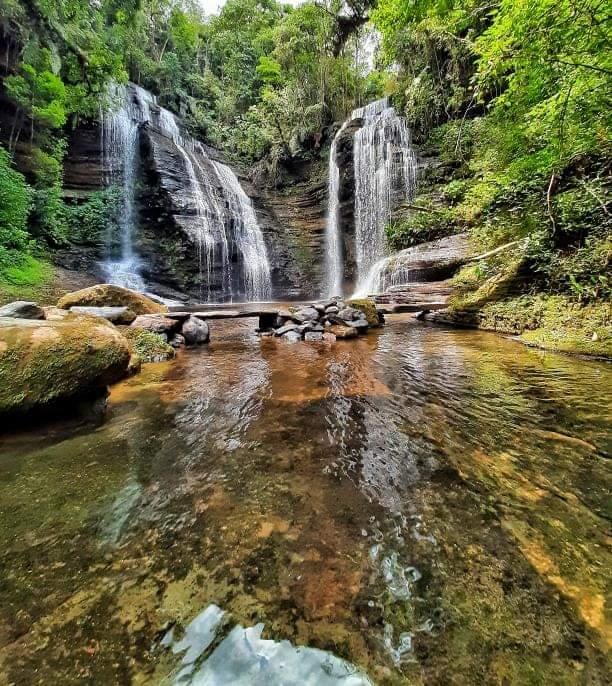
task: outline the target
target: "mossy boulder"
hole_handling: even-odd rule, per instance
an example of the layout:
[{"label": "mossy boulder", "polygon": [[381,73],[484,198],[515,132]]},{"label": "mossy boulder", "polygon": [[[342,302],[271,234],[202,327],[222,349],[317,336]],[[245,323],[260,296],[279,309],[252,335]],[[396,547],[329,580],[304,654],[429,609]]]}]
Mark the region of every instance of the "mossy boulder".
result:
[{"label": "mossy boulder", "polygon": [[129,342],[131,350],[139,357],[142,363],[146,363],[159,362],[175,358],[175,350],[165,340],[162,335],[146,329],[134,327],[122,327],[121,332]]},{"label": "mossy boulder", "polygon": [[356,299],[350,300],[346,303],[354,308],[359,310],[365,314],[369,327],[374,328],[380,326],[380,322],[374,299],[370,298],[365,298],[363,299]]},{"label": "mossy boulder", "polygon": [[100,284],[66,294],[58,301],[57,306],[62,309],[69,309],[74,306],[113,307],[126,307],[136,315],[166,313],[168,308],[139,293],[118,286],[107,284]]},{"label": "mossy boulder", "polygon": [[21,320],[0,318],[0,415],[20,415],[36,410],[54,409],[76,398],[92,397],[105,392],[107,385],[124,377],[127,373],[131,352],[128,342],[115,327],[96,318],[72,316],[62,320]]}]

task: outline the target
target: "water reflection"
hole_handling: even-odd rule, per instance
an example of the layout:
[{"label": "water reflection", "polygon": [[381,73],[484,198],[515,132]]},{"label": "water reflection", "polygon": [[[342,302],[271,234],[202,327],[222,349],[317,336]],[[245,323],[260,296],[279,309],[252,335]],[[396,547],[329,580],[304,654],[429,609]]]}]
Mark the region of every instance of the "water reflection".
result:
[{"label": "water reflection", "polygon": [[[289,664],[320,664],[318,650],[356,667],[374,683],[607,683],[610,627],[606,619],[610,561],[608,542],[611,367],[534,351],[492,335],[430,328],[392,320],[385,329],[351,343],[296,345],[255,337],[249,324],[219,325],[209,349],[187,353],[174,363],[155,366],[113,389],[107,420],[100,426],[66,427],[51,434],[9,437],[0,450],[0,672],[8,683],[166,683],[180,671],[193,683],[221,660],[225,666],[245,640],[272,665],[277,654]],[[199,612],[215,604],[220,626],[209,631]],[[248,677],[252,664],[236,657],[231,678]],[[203,663],[188,650],[197,642],[209,659]]]}]

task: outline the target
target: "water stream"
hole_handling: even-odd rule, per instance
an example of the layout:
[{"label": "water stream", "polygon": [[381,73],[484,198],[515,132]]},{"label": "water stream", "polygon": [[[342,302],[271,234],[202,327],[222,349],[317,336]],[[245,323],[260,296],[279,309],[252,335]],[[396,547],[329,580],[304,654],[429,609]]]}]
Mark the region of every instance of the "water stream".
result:
[{"label": "water stream", "polygon": [[372,103],[352,113],[352,119],[363,119],[363,127],[355,134],[354,149],[355,181],[355,218],[358,278],[356,292],[362,294],[367,282],[369,271],[386,252],[385,228],[398,201],[410,198],[416,186],[416,157],[412,148],[410,132],[405,119],[398,115],[386,98]]},{"label": "water stream", "polygon": [[[148,123],[172,140],[185,169],[185,192],[196,221],[190,224],[191,238],[196,248],[199,267],[201,299],[210,300],[232,300],[236,295],[251,302],[269,298],[271,290],[270,268],[265,243],[251,202],[233,171],[226,165],[211,160],[201,144],[182,132],[174,114],[157,104],[156,96],[133,84],[126,87],[113,87],[115,107],[102,114],[102,141],[104,164],[110,183],[121,187],[122,205],[119,219],[120,241],[120,256],[110,256],[103,264],[109,282],[142,291],[146,288],[141,273],[142,265],[134,250],[134,235],[138,220],[136,204],[139,132],[141,125]],[[220,288],[212,289],[212,271],[219,266],[222,276]]]},{"label": "water stream", "polygon": [[328,193],[328,213],[326,225],[326,263],[327,275],[326,292],[331,296],[342,292],[343,274],[342,241],[339,213],[339,191],[340,171],[336,161],[337,144],[348,123],[362,119],[362,127],[355,133],[353,151],[355,190],[355,233],[357,272],[356,296],[365,295],[373,278],[370,272],[378,269],[378,264],[386,253],[385,227],[392,215],[393,210],[403,201],[410,199],[416,187],[417,171],[416,157],[412,148],[410,131],[405,119],[397,114],[386,97],[354,110],[335,137],[330,150]]},{"label": "water stream", "polygon": [[102,419],[34,427],[26,434],[1,437],[0,454],[0,684],[100,684],[428,684],[608,684],[611,676],[606,654],[612,642],[608,612],[611,560],[609,545],[612,370],[609,365],[532,350],[489,333],[424,327],[398,317],[366,337],[333,346],[297,345],[257,337],[250,321],[217,322],[210,347],[181,353],[177,361],[146,366],[143,373],[112,388],[107,414]]}]

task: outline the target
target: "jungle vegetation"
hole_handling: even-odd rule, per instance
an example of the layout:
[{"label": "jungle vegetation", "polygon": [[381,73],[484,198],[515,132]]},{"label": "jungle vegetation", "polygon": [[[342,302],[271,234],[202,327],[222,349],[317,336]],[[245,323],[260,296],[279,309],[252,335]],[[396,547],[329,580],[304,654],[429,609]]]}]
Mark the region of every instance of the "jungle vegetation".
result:
[{"label": "jungle vegetation", "polygon": [[[612,38],[608,2],[595,0],[312,0],[295,7],[271,0],[229,0],[217,16],[204,16],[197,0],[0,0],[0,34],[2,38],[0,108],[4,111],[0,155],[0,279],[37,278],[36,259],[88,232],[99,231],[112,198],[98,193],[79,206],[65,203],[61,187],[68,132],[83,119],[97,117],[107,98],[109,82],[134,81],[158,95],[161,104],[180,114],[196,136],[220,148],[243,165],[273,168],[330,142],[334,122],[342,121],[354,107],[386,94],[409,120],[416,143],[438,160],[415,204],[420,208],[396,219],[387,229],[391,245],[398,249],[440,235],[467,230],[483,249],[519,240],[536,288],[564,293],[580,301],[610,297],[610,137]],[[378,46],[369,64],[365,48],[374,35]],[[477,285],[487,273],[464,274]],[[326,145],[314,154],[327,155]]]}]

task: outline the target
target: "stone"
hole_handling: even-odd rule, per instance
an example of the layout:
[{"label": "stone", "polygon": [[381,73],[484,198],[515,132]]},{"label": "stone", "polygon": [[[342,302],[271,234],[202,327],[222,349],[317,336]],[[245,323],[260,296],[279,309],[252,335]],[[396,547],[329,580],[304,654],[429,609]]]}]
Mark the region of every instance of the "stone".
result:
[{"label": "stone", "polygon": [[323,333],[322,337],[325,342],[331,343],[335,343],[337,339],[336,338],[335,334],[332,333],[328,331],[325,331],[327,332]]},{"label": "stone", "polygon": [[15,301],[0,307],[0,317],[4,317],[39,320],[45,318],[44,310],[34,302],[26,301]]},{"label": "stone", "polygon": [[69,309],[74,306],[115,307],[126,307],[136,315],[167,313],[168,309],[165,305],[160,304],[141,294],[131,290],[110,284],[100,284],[66,294],[58,301],[57,306],[62,309]]},{"label": "stone", "polygon": [[360,333],[366,333],[369,327],[368,322],[364,319],[359,319],[353,321],[347,322],[347,325],[355,329]]},{"label": "stone", "polygon": [[295,312],[293,316],[301,320],[301,322],[310,321],[317,321],[319,318],[319,312],[313,307],[307,307],[299,309]]},{"label": "stone", "polygon": [[425,317],[429,310],[421,310],[415,314],[415,319],[421,321],[425,320]]},{"label": "stone", "polygon": [[298,331],[292,330],[285,333],[282,338],[287,341],[293,343],[298,342],[302,340],[302,336],[301,335]]},{"label": "stone", "polygon": [[345,307],[339,311],[337,316],[344,321],[352,321],[361,318],[362,314],[359,310],[351,307]]},{"label": "stone", "polygon": [[183,325],[181,331],[187,345],[198,345],[208,343],[210,336],[208,323],[195,317],[190,317]]},{"label": "stone", "polygon": [[297,325],[293,323],[289,323],[275,330],[275,335],[278,336],[282,336],[287,333],[291,331],[297,331],[298,327]]},{"label": "stone", "polygon": [[337,306],[335,305],[331,305],[325,308],[325,314],[338,314],[339,310]]},{"label": "stone", "polygon": [[138,374],[141,370],[142,365],[142,361],[138,353],[133,352],[130,356],[127,371],[127,375],[132,376]]},{"label": "stone", "polygon": [[174,349],[182,347],[186,345],[186,341],[184,336],[182,334],[176,333],[169,342],[169,343]]},{"label": "stone", "polygon": [[182,322],[187,320],[192,316],[196,316],[196,313],[189,312],[185,311],[171,311],[165,313],[165,316],[169,318],[178,320]]},{"label": "stone", "polygon": [[370,327],[375,328],[381,325],[380,323],[375,300],[369,298],[364,298],[360,299],[356,299],[350,300],[348,304],[353,308],[361,312],[362,315],[365,316]]},{"label": "stone", "polygon": [[129,344],[116,327],[100,319],[71,315],[64,320],[35,320],[8,318],[0,318],[0,415],[24,415],[31,412],[65,408],[69,410],[73,408],[72,400],[104,395],[108,385],[126,376],[132,352]]},{"label": "stone", "polygon": [[96,316],[107,320],[114,324],[123,324],[128,325],[132,323],[136,317],[134,313],[126,307],[105,307],[83,306],[74,306],[70,308],[70,312],[81,315]]},{"label": "stone", "polygon": [[323,339],[324,334],[322,332],[318,331],[309,331],[305,333],[304,340],[308,342],[315,342],[322,341]]},{"label": "stone", "polygon": [[128,341],[132,352],[137,354],[143,363],[149,363],[166,361],[174,358],[176,354],[174,348],[167,344],[165,335],[161,335],[145,329],[130,327],[121,328],[122,333]]},{"label": "stone", "polygon": [[321,315],[325,313],[325,305],[324,305],[320,303],[317,303],[312,305],[313,308],[316,309],[320,316]]},{"label": "stone", "polygon": [[180,321],[168,318],[161,314],[159,315],[142,315],[137,317],[131,324],[132,327],[136,328],[145,329],[160,334],[170,334],[176,332],[180,326]]},{"label": "stone", "polygon": [[339,339],[346,339],[353,338],[358,336],[358,332],[356,328],[346,325],[334,324],[329,328],[329,332],[335,335]]}]

